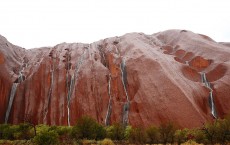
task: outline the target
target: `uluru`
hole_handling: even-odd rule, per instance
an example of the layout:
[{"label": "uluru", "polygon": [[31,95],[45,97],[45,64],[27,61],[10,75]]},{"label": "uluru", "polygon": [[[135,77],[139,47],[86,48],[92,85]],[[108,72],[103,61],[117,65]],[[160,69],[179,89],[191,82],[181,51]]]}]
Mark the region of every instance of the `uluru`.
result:
[{"label": "uluru", "polygon": [[159,125],[161,122],[172,121],[182,127],[192,128],[201,126],[202,124],[217,118],[221,118],[230,113],[230,42],[217,42],[205,35],[196,33],[186,30],[168,30],[148,35],[141,33],[129,33],[122,36],[108,38],[88,44],[78,43],[62,43],[52,47],[46,47],[27,49],[15,45],[11,43],[4,37],[0,35],[0,123],[8,123],[17,124],[21,122],[26,116],[30,116],[33,122],[37,124],[60,125],[74,125],[79,117],[86,115],[90,116],[100,123],[105,125],[109,125],[116,122],[120,122],[125,125],[129,124],[135,126],[141,125],[148,126],[152,124]]}]

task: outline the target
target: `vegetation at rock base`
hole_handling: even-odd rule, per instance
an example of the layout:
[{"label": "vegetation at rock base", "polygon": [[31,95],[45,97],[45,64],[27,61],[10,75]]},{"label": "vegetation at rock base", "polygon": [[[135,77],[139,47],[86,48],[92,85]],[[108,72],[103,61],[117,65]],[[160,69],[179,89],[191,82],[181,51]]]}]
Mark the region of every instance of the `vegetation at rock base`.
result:
[{"label": "vegetation at rock base", "polygon": [[199,128],[189,129],[183,129],[176,126],[173,122],[169,122],[163,123],[158,126],[152,125],[146,128],[140,127],[142,126],[136,127],[128,126],[124,127],[121,123],[115,123],[109,126],[103,126],[97,123],[97,121],[87,116],[82,116],[84,117],[79,118],[74,126],[70,127],[66,126],[50,126],[41,124],[36,126],[36,136],[34,132],[34,127],[27,123],[17,125],[3,124],[0,125],[0,144],[8,144],[6,145],[15,144],[41,145],[64,144],[69,144],[67,145],[76,144],[94,144],[103,145],[126,144],[180,144],[221,144],[225,145],[230,143],[230,116],[228,116],[223,119],[218,119],[212,122],[208,122]]}]

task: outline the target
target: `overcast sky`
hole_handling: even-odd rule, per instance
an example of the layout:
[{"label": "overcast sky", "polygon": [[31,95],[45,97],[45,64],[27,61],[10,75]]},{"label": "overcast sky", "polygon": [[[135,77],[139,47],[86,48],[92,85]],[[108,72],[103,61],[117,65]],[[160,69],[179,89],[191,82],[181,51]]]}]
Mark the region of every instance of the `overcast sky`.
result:
[{"label": "overcast sky", "polygon": [[1,1],[0,16],[0,34],[7,38],[12,43],[29,49],[30,48],[46,46],[52,46],[62,42],[77,42],[90,43],[104,38],[123,35],[123,34],[133,32],[143,32],[147,34],[151,34],[169,29],[186,29],[197,33],[201,33],[209,36],[217,41],[226,41],[230,42],[230,0],[80,0],[5,0]]}]

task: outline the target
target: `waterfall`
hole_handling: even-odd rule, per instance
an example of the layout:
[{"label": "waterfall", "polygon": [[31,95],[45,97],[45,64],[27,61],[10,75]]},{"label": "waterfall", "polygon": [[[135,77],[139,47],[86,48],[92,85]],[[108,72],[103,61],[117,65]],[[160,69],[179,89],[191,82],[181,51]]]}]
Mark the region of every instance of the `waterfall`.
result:
[{"label": "waterfall", "polygon": [[73,89],[74,84],[73,86],[74,82],[74,73],[71,78],[70,85],[67,97],[67,108],[68,122],[69,127],[70,125],[70,101]]},{"label": "waterfall", "polygon": [[120,67],[121,72],[121,76],[122,82],[126,97],[126,101],[128,101],[124,104],[123,109],[123,117],[122,122],[125,127],[128,123],[128,119],[129,109],[130,103],[129,98],[126,87],[127,81],[127,75],[126,71],[125,60],[122,60]]},{"label": "waterfall", "polygon": [[129,125],[128,124],[128,118],[129,110],[130,102],[126,102],[123,107],[123,115],[122,124],[125,126]]},{"label": "waterfall", "polygon": [[109,100],[108,107],[105,119],[105,125],[109,125],[110,121],[109,123],[112,109],[112,103],[111,88],[111,75],[109,75],[108,91],[109,96]]},{"label": "waterfall", "polygon": [[51,82],[48,94],[48,99],[47,103],[45,107],[45,111],[43,121],[44,121],[48,112],[48,108],[49,106],[52,93],[52,89],[54,84],[54,64],[53,64],[51,72]]},{"label": "waterfall", "polygon": [[18,84],[19,83],[13,83],[12,87],[11,88],[10,97],[9,102],[6,113],[5,118],[5,123],[9,122],[8,121],[11,109],[14,99]]},{"label": "waterfall", "polygon": [[184,64],[189,65],[189,62],[187,61],[184,62],[186,63]]},{"label": "waterfall", "polygon": [[212,90],[212,89],[209,82],[208,81],[206,77],[206,74],[205,73],[201,73],[202,84],[203,82],[207,88],[211,90]]},{"label": "waterfall", "polygon": [[211,111],[211,115],[212,114],[214,118],[217,118],[217,115],[214,102],[213,95],[213,91],[211,87],[211,86],[206,77],[206,74],[205,73],[201,73],[201,78],[202,82],[205,86],[207,88],[210,90],[209,95],[209,99]]},{"label": "waterfall", "polygon": [[67,96],[67,113],[68,117],[67,115],[68,119],[67,117],[68,122],[68,126],[70,126],[70,104],[71,98],[74,88],[76,81],[77,83],[78,73],[80,69],[80,67],[84,58],[85,50],[78,60],[76,66],[76,68],[73,75],[72,74],[70,85],[68,88],[69,88]]},{"label": "waterfall", "polygon": [[210,102],[211,112],[214,118],[217,118],[217,115],[215,107],[213,98],[213,94],[211,90],[210,92]]},{"label": "waterfall", "polygon": [[66,82],[67,90],[69,90],[69,85],[68,84],[69,78],[68,78],[70,67],[69,68],[69,63],[70,59],[69,61],[70,57],[69,48],[67,51],[67,57],[66,55],[67,59],[67,69],[66,78]]},{"label": "waterfall", "polygon": [[127,80],[127,76],[125,64],[125,60],[122,60],[122,62],[120,66],[121,73],[122,77],[122,82],[126,97],[127,101],[129,101],[129,97],[126,89]]},{"label": "waterfall", "polygon": [[23,81],[23,76],[21,71],[19,71],[19,75],[18,80],[19,83]]}]

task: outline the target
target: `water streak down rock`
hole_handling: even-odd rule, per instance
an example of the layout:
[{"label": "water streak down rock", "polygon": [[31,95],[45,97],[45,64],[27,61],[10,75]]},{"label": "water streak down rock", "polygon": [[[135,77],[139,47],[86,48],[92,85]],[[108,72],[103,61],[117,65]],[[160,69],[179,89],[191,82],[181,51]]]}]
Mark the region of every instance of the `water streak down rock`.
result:
[{"label": "water streak down rock", "polygon": [[8,123],[9,116],[11,111],[11,109],[14,99],[18,84],[19,83],[13,83],[10,94],[9,101],[6,113],[5,118],[5,123]]},{"label": "water streak down rock", "polygon": [[153,124],[158,125],[163,122],[172,121],[184,128],[198,127],[207,121],[211,121],[217,117],[221,118],[230,112],[230,101],[229,97],[230,83],[230,47],[224,43],[219,43],[204,35],[196,34],[187,30],[169,30],[149,35],[138,33],[129,33],[119,37],[114,37],[101,40],[90,44],[74,43],[62,43],[52,47],[46,47],[31,49],[25,49],[14,45],[7,41],[4,37],[0,36],[0,123],[11,123],[15,124],[20,123],[26,115],[30,115],[33,122],[39,124],[62,125],[74,125],[79,117],[84,115],[88,115],[92,117],[102,124],[109,125],[116,122],[123,123],[124,126],[129,124],[135,126],[142,125],[147,126]]},{"label": "water streak down rock", "polygon": [[211,86],[206,77],[206,74],[205,73],[201,73],[201,79],[203,84],[204,82],[205,86],[206,87],[210,90],[209,93],[209,102],[211,110],[211,114],[212,114],[214,118],[217,118],[217,113],[215,107],[213,96],[213,88],[212,90]]}]

